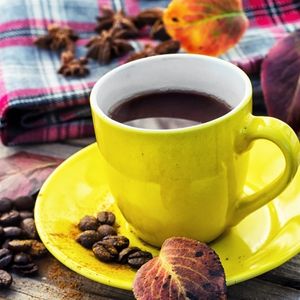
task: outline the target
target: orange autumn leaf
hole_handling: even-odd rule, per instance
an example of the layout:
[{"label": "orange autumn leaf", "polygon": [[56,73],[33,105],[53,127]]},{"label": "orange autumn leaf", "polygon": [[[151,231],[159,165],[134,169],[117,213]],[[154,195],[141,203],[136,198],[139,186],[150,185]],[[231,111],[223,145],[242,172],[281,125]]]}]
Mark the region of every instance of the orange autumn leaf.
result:
[{"label": "orange autumn leaf", "polygon": [[204,54],[212,56],[217,56],[225,52],[239,41],[248,26],[248,20],[243,11],[241,0],[173,0],[164,12],[163,19],[167,32],[173,39],[178,40],[186,51],[193,53]]}]

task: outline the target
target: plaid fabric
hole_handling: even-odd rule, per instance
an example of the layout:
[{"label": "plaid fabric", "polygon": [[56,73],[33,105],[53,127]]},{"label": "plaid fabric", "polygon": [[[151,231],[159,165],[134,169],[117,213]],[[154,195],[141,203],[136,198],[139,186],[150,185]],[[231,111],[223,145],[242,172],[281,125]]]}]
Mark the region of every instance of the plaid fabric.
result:
[{"label": "plaid fabric", "polygon": [[288,33],[300,28],[300,0],[243,0],[243,6],[244,10],[250,22],[250,26],[241,40],[238,45],[231,49],[224,55],[221,57],[236,64],[240,67],[247,73],[251,75],[259,72],[260,66],[263,59],[270,49],[278,39],[285,37]]},{"label": "plaid fabric", "polygon": [[[154,0],[60,0],[11,0],[1,2],[0,6],[3,13],[0,16],[0,126],[2,142],[6,145],[12,145],[26,143],[55,141],[92,135],[93,129],[88,100],[90,90],[96,80],[109,70],[122,63],[123,59],[114,61],[108,65],[100,65],[94,61],[90,63],[91,74],[83,79],[67,79],[56,73],[60,63],[58,55],[49,51],[37,49],[33,44],[34,37],[45,34],[47,25],[54,22],[69,26],[79,33],[81,39],[77,42],[78,48],[78,56],[83,55],[86,50],[84,46],[90,36],[94,34],[95,18],[99,13],[101,6],[109,6],[117,10],[122,8],[127,13],[132,15],[147,7],[161,6],[165,7],[170,1]],[[242,68],[249,74],[257,74],[261,61],[276,40],[283,37],[288,33],[300,27],[300,0],[244,0],[244,8],[251,25],[238,45],[222,56],[226,60],[232,61]],[[259,91],[259,82],[256,75],[253,80]],[[141,41],[132,43],[137,48],[141,47]]]}]

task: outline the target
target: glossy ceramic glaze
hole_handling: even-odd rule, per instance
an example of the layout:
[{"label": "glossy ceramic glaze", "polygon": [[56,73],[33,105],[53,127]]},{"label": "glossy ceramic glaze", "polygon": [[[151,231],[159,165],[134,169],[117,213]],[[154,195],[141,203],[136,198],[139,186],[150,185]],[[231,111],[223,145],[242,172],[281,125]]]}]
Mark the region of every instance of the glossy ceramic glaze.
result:
[{"label": "glossy ceramic glaze", "polygon": [[[135,273],[130,267],[113,264],[106,264],[96,260],[91,251],[84,248],[73,240],[78,232],[77,225],[81,217],[85,215],[93,215],[104,208],[116,212],[119,233],[128,236],[132,245],[150,251],[155,255],[158,254],[158,250],[144,243],[133,234],[124,218],[117,207],[114,199],[109,190],[107,179],[105,175],[105,163],[95,143],[74,155],[57,168],[43,186],[38,196],[35,211],[36,226],[43,242],[52,254],[69,268],[80,274],[98,282],[123,289],[131,289]],[[300,251],[300,171],[298,171],[293,181],[283,193],[267,205],[248,216],[236,226],[226,232],[214,242],[210,244],[219,255],[225,270],[227,284],[231,285],[261,274],[283,263]],[[284,160],[280,152],[272,143],[264,141],[255,142],[250,156],[248,176],[246,182],[245,194],[249,194],[259,190],[269,182],[278,176],[284,165]]]},{"label": "glossy ceramic glaze", "polygon": [[[110,189],[124,217],[139,237],[155,246],[160,246],[166,238],[173,236],[186,236],[205,242],[213,241],[228,227],[234,225],[250,213],[268,202],[281,192],[295,175],[299,161],[299,142],[292,130],[284,123],[275,119],[264,117],[255,117],[251,115],[252,104],[251,83],[245,73],[235,66],[220,59],[198,55],[175,54],[149,58],[126,64],[108,73],[97,82],[91,94],[91,105],[96,136],[100,151],[106,162],[104,171],[107,175]],[[218,96],[234,108],[228,114],[209,122],[187,128],[168,130],[155,130],[135,128],[114,121],[107,116],[110,107],[128,96],[151,90],[172,89],[193,89]],[[242,193],[247,172],[249,148],[253,140],[261,138],[271,140],[279,146],[286,160],[286,167],[283,173],[270,184],[250,197],[243,198]]]}]

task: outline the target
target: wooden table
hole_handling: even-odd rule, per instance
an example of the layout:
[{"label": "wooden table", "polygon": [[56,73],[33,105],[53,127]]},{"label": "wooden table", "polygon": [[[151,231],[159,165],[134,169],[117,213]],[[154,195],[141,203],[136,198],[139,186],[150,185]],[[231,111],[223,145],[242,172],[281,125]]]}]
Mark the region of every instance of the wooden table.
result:
[{"label": "wooden table", "polygon": [[[57,260],[50,256],[40,261],[40,272],[39,276],[30,278],[20,277],[14,274],[14,282],[9,290],[0,291],[0,299],[18,300],[37,299],[47,299],[51,300],[70,299],[74,300],[85,299],[134,299],[132,293],[93,282],[71,271],[58,262]],[[236,300],[243,299],[275,300],[279,299],[286,300],[293,300],[300,299],[300,254],[283,265],[263,275],[228,288],[228,299],[232,299]],[[82,139],[58,143],[10,148],[0,145],[0,157],[4,157],[19,151],[24,150],[30,152],[66,158],[94,141],[93,139]]]}]

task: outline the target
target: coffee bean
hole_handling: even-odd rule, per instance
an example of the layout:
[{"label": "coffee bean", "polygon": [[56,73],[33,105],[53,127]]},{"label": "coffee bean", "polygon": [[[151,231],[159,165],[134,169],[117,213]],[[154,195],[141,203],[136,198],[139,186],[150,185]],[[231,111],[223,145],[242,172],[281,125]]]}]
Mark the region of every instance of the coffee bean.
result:
[{"label": "coffee bean", "polygon": [[39,193],[39,189],[38,191],[34,192],[31,196],[34,200],[36,200]]},{"label": "coffee bean", "polygon": [[5,226],[12,226],[17,225],[20,219],[20,217],[19,212],[15,210],[12,210],[8,212],[3,214],[0,218],[0,225]]},{"label": "coffee bean", "polygon": [[97,231],[93,230],[87,230],[77,235],[76,240],[79,243],[84,247],[90,249],[92,248],[93,244],[102,239],[101,235]]},{"label": "coffee bean", "polygon": [[152,259],[152,255],[150,252],[144,251],[141,250],[131,254],[128,257],[128,263],[132,268],[136,268],[137,269],[141,267],[141,266],[147,262]]},{"label": "coffee bean", "polygon": [[34,220],[33,218],[27,218],[23,220],[22,220],[20,224],[21,229],[22,229],[28,238],[33,239],[39,238],[38,237],[38,236]]},{"label": "coffee bean", "polygon": [[111,226],[106,224],[102,225],[100,225],[97,230],[100,235],[100,239],[104,238],[106,236],[113,235],[117,235],[117,233],[115,229]]},{"label": "coffee bean", "polygon": [[19,211],[20,217],[22,220],[28,218],[33,218],[34,214],[32,213],[34,212],[28,211],[24,210],[26,211]]},{"label": "coffee bean", "polygon": [[[8,241],[8,249],[9,249],[14,252],[25,252],[30,250],[32,245],[34,241],[32,240],[10,240],[12,241]],[[2,246],[3,248],[3,245]]]},{"label": "coffee bean", "polygon": [[22,252],[17,254],[14,256],[13,262],[18,265],[24,265],[28,264],[32,262],[32,259],[30,255],[26,253]]},{"label": "coffee bean", "polygon": [[128,260],[129,255],[139,251],[141,251],[141,249],[137,247],[130,247],[123,249],[119,254],[119,256],[118,261],[123,264],[126,264]]},{"label": "coffee bean", "polygon": [[103,243],[101,241],[94,244],[92,249],[94,254],[96,257],[98,259],[103,262],[110,262],[115,261],[118,257],[118,252],[116,248],[114,246]]},{"label": "coffee bean", "polygon": [[40,191],[39,190],[35,192],[30,196],[34,199],[35,201]]},{"label": "coffee bean", "polygon": [[43,256],[49,252],[47,250],[43,243],[35,240],[32,240],[32,243],[28,253],[34,257],[36,257],[38,258]]},{"label": "coffee bean", "polygon": [[1,246],[1,248],[7,249],[10,247],[8,245],[11,240],[12,239],[7,238],[9,239],[5,239]]},{"label": "coffee bean", "polygon": [[129,245],[129,239],[124,236],[120,236],[116,235],[117,236],[107,236],[103,238],[102,242],[109,245],[114,246],[118,251],[122,251],[121,250],[128,247]]},{"label": "coffee bean", "polygon": [[23,265],[17,264],[13,264],[12,267],[13,270],[22,275],[32,275],[38,271],[38,266],[34,263],[30,263]]},{"label": "coffee bean", "polygon": [[22,196],[13,200],[13,203],[16,209],[21,210],[32,210],[34,208],[35,200],[33,197],[29,196]]},{"label": "coffee bean", "polygon": [[7,238],[16,238],[22,236],[23,232],[24,231],[20,228],[15,226],[8,226],[10,227],[5,227],[3,228],[4,232],[4,236]]},{"label": "coffee bean", "polygon": [[12,209],[13,203],[12,205],[12,200],[8,198],[4,197],[6,198],[1,198],[0,201],[0,213],[4,213],[10,211]]},{"label": "coffee bean", "polygon": [[7,249],[3,248],[1,249],[0,250],[0,268],[2,269],[8,266],[11,262],[13,257],[11,252]]},{"label": "coffee bean", "polygon": [[115,222],[115,215],[111,212],[106,211],[102,211],[97,214],[97,218],[101,225],[102,224],[113,225]]},{"label": "coffee bean", "polygon": [[99,223],[97,219],[95,217],[91,216],[84,216],[80,221],[78,225],[79,229],[83,231],[90,230],[97,230],[98,226],[99,228]]},{"label": "coffee bean", "polygon": [[7,272],[3,270],[0,270],[0,288],[8,288],[12,283],[12,276]]}]

